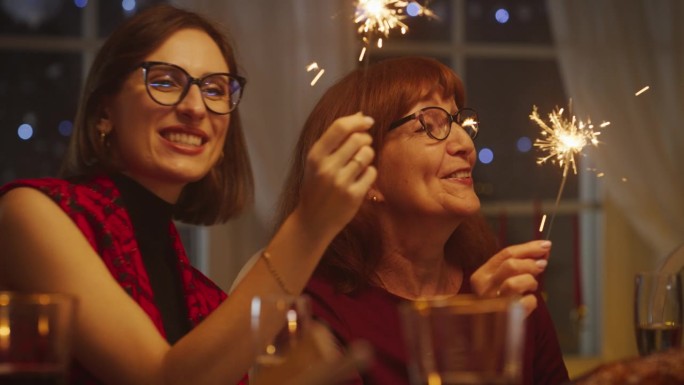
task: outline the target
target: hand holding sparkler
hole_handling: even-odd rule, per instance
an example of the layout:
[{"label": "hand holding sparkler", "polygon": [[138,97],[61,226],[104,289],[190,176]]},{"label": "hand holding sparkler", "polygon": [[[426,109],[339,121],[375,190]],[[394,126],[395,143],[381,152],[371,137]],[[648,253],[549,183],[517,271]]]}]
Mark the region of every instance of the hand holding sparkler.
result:
[{"label": "hand holding sparkler", "polygon": [[[553,163],[558,164],[563,170],[561,183],[548,227],[546,239],[550,239],[551,229],[567,177],[568,171],[572,164],[573,173],[577,174],[575,155],[580,155],[585,146],[589,144],[597,146],[599,142],[597,137],[601,132],[594,131],[594,127],[589,119],[586,123],[577,119],[573,114],[569,119],[563,116],[564,108],[557,109],[548,114],[550,125],[544,122],[538,114],[537,107],[533,105],[533,110],[529,118],[540,126],[542,137],[535,140],[534,146],[547,153],[536,160],[538,164],[542,164],[549,160]],[[605,122],[599,126],[604,127],[611,123]]]}]

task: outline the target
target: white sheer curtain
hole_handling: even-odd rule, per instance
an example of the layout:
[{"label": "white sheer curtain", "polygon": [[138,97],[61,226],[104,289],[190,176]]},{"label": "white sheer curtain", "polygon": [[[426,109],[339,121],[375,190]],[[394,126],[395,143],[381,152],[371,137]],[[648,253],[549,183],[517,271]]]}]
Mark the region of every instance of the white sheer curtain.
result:
[{"label": "white sheer curtain", "polygon": [[[612,124],[601,131],[601,144],[593,153],[601,171],[605,172],[604,182],[608,196],[621,208],[630,222],[655,252],[654,257],[665,256],[684,240],[684,22],[684,3],[678,0],[548,0],[548,5],[560,57],[560,64],[567,92],[573,100],[574,112],[581,117],[587,115],[597,120],[609,120]],[[634,94],[648,84],[650,89],[638,97]]]},{"label": "white sheer curtain", "polygon": [[[225,1],[203,0],[172,0],[176,5],[202,13],[226,25],[234,40],[242,73],[249,79],[240,108],[255,176],[256,196],[255,207],[240,218],[225,225],[212,227],[209,236],[209,275],[227,289],[244,262],[254,252],[265,245],[270,235],[274,210],[299,132],[310,110],[326,88],[354,67],[356,58],[354,29],[352,23],[352,2],[343,0],[241,0]],[[317,72],[306,72],[307,65],[315,61],[326,71],[314,87],[309,85]]]},{"label": "white sheer curtain", "polygon": [[[580,117],[590,116],[595,123],[607,120],[612,124],[601,130],[601,145],[590,153],[605,176],[602,180],[605,188],[605,238],[603,288],[604,358],[611,359],[635,353],[632,324],[632,292],[634,271],[641,269],[652,269],[678,245],[684,241],[684,23],[684,2],[675,0],[546,0],[559,55],[561,71],[568,96],[572,98],[573,112]],[[634,93],[649,85],[649,90],[639,96]]]}]

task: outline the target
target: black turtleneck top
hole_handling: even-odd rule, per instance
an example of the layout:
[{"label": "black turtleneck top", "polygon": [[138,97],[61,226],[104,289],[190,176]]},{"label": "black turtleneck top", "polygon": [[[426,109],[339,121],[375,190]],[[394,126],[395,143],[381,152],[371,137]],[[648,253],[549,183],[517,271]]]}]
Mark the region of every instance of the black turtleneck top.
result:
[{"label": "black turtleneck top", "polygon": [[178,258],[174,250],[169,228],[173,212],[173,205],[163,200],[129,177],[118,174],[111,176],[120,193],[133,225],[133,229],[154,295],[154,300],[161,314],[167,341],[172,345],[191,329],[191,324],[189,318],[179,271]]}]

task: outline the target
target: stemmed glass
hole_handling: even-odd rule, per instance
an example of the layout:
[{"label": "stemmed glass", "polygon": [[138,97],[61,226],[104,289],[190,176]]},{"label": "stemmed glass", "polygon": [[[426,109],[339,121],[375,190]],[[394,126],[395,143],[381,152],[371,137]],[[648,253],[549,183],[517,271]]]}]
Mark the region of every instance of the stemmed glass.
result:
[{"label": "stemmed glass", "polygon": [[520,303],[513,298],[496,298],[484,299],[469,295],[460,295],[444,299],[406,303],[401,309],[402,320],[408,351],[411,383],[415,385],[434,384],[450,384],[509,385],[519,383],[521,374],[525,313]]},{"label": "stemmed glass", "polygon": [[277,295],[268,295],[253,298],[251,306],[251,323],[256,352],[256,361],[250,373],[250,383],[256,384],[265,383],[273,383],[272,380],[283,375],[290,376],[299,373],[315,359],[312,349],[307,349],[311,320],[310,300],[305,296]]},{"label": "stemmed glass", "polygon": [[637,345],[640,355],[644,356],[656,352],[681,347],[682,339],[682,289],[680,275],[672,273],[644,272],[636,275],[635,281],[634,308],[634,319]]}]

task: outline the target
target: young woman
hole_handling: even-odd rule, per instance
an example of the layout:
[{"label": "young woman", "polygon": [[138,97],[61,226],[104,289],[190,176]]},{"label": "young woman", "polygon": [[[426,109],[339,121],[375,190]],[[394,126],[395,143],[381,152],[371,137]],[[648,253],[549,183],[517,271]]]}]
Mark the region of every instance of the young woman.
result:
[{"label": "young woman", "polygon": [[86,82],[61,179],[49,178],[17,181],[0,189],[0,288],[7,290],[70,293],[79,299],[76,317],[72,384],[238,384],[255,358],[249,326],[249,304],[254,295],[301,292],[329,242],[355,214],[376,174],[370,163],[374,155],[367,132],[373,120],[358,113],[332,121],[328,132],[311,148],[301,182],[302,198],[265,249],[261,257],[229,299],[217,286],[190,265],[171,219],[197,224],[224,223],[252,199],[252,179],[237,107],[245,85],[229,42],[218,27],[196,14],[169,6],[158,6],[133,16],[110,36],[97,55]]}]

